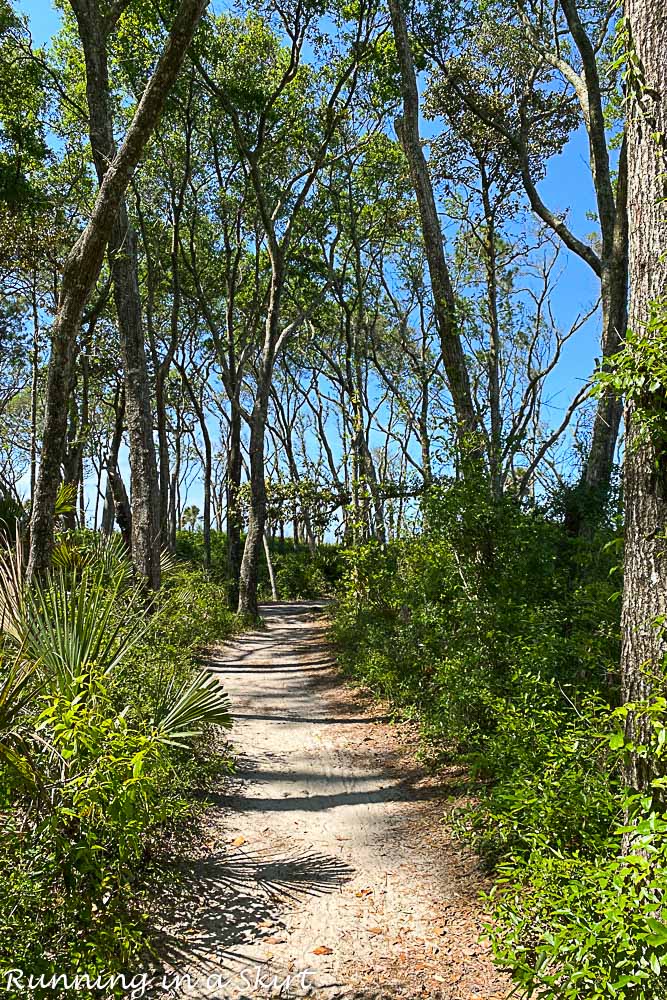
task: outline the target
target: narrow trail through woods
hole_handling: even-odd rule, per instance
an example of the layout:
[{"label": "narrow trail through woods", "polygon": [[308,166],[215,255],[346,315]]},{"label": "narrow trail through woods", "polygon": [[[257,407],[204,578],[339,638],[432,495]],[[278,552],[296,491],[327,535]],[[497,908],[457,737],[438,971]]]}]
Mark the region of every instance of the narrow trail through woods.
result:
[{"label": "narrow trail through woods", "polygon": [[371,998],[432,997],[447,1000],[494,1000],[508,995],[507,982],[494,971],[487,949],[476,942],[482,918],[476,895],[482,883],[475,857],[448,838],[442,822],[444,783],[428,777],[415,759],[414,730],[409,726],[393,726],[371,705],[341,682],[320,609],[304,602],[263,606],[265,626],[217,649],[209,662],[231,697],[235,725],[232,739],[239,757],[237,776],[217,793],[208,817],[206,842],[187,870],[163,929],[163,954],[170,968],[191,978],[170,994],[238,998],[274,995]]}]

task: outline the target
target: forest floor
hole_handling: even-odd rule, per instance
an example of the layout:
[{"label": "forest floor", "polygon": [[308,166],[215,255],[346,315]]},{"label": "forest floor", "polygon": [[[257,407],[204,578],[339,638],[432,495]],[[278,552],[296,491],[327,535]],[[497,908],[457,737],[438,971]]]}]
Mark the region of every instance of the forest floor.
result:
[{"label": "forest floor", "polygon": [[[244,635],[214,651],[209,664],[230,694],[234,719],[233,742],[238,759],[237,775],[209,797],[205,838],[181,868],[181,878],[168,907],[155,920],[161,926],[162,957],[169,974],[155,995],[242,998],[269,996],[347,997],[370,1000],[400,997],[451,1000],[499,1000],[508,996],[509,982],[494,969],[487,946],[477,943],[484,919],[477,893],[486,886],[475,856],[449,836],[442,819],[456,776],[433,777],[416,758],[416,731],[410,724],[391,724],[372,701],[340,680],[320,606],[302,602],[262,606],[265,628]],[[175,986],[170,975],[185,977]]]}]

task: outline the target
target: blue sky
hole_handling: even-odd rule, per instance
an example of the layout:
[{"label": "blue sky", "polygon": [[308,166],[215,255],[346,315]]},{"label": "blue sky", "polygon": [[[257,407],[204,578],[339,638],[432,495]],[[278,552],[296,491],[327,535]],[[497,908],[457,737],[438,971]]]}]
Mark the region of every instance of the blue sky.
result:
[{"label": "blue sky", "polygon": [[[594,206],[593,190],[588,162],[588,146],[585,134],[582,130],[573,136],[561,155],[554,157],[550,163],[547,175],[540,185],[540,193],[550,208],[557,212],[567,212],[569,226],[580,236],[584,236],[594,228],[594,224],[585,216]],[[598,354],[599,321],[595,318],[570,341],[559,365],[550,382],[550,395],[554,401],[553,420],[557,423],[558,411],[566,408],[570,398],[590,375],[594,359]],[[568,328],[579,313],[587,312],[598,294],[599,284],[587,265],[564,250],[561,259],[563,272],[553,304],[556,317],[561,327]],[[18,0],[18,8],[28,15],[34,42],[39,45],[46,44],[59,27],[60,15],[50,0]],[[230,6],[222,0],[214,0],[213,6],[217,9]],[[434,126],[424,122],[424,131],[426,136]]]},{"label": "blue sky", "polygon": [[17,7],[30,17],[30,24],[34,42],[39,45],[46,43],[58,29],[60,22],[60,15],[50,0],[18,0]]}]

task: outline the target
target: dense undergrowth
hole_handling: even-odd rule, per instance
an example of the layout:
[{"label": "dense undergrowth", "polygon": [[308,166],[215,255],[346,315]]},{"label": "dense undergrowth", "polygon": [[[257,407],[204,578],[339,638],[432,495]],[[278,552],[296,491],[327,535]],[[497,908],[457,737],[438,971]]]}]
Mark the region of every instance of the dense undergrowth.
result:
[{"label": "dense undergrowth", "polygon": [[[654,1000],[667,996],[667,925],[662,911],[667,885],[667,821],[651,798],[630,800],[621,782],[623,744],[618,704],[619,618],[619,538],[609,525],[586,540],[570,537],[553,510],[522,509],[512,498],[493,503],[484,492],[459,485],[433,489],[424,504],[422,535],[384,545],[372,543],[346,554],[347,565],[333,629],[345,669],[377,694],[390,700],[397,711],[418,720],[430,754],[466,762],[475,804],[455,816],[456,827],[471,838],[497,874],[491,937],[498,962],[509,969],[525,995],[554,1000],[595,1000],[609,997]],[[622,842],[622,829],[630,814],[636,836],[629,845]],[[660,753],[666,732],[657,721],[655,752]]]},{"label": "dense undergrowth", "polygon": [[[270,551],[275,577],[278,600],[295,600],[331,596],[340,580],[343,569],[342,549],[334,544],[319,544],[312,553],[307,544],[297,543],[288,538],[284,540],[276,539],[270,542]],[[213,579],[222,583],[228,582],[227,566],[226,535],[222,532],[212,531],[211,536],[211,561],[210,572]],[[203,565],[204,555],[202,531],[185,531],[177,533],[177,554],[199,565]],[[261,600],[270,600],[272,595],[267,564],[265,558],[260,561],[258,577],[258,593]]]},{"label": "dense undergrowth", "polygon": [[[228,703],[218,684],[198,668],[197,653],[208,643],[222,639],[234,628],[234,618],[225,605],[223,588],[190,562],[174,561],[165,568],[164,584],[148,614],[144,595],[134,587],[128,559],[117,542],[103,543],[92,533],[61,535],[52,577],[31,589],[22,582],[18,558],[5,551],[0,576],[3,631],[0,640],[0,865],[4,881],[0,902],[0,969],[19,969],[48,981],[53,974],[104,974],[129,968],[147,946],[146,893],[158,871],[166,840],[185,836],[198,816],[193,791],[230,767],[228,752],[212,727],[229,725]],[[53,987],[31,994],[54,996]]]}]

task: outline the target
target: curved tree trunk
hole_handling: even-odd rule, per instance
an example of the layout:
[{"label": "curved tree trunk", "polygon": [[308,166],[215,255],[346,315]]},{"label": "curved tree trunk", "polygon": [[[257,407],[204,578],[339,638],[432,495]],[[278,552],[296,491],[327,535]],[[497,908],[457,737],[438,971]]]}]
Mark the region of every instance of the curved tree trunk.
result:
[{"label": "curved tree trunk", "polygon": [[47,569],[51,562],[56,499],[66,440],[68,396],[74,345],[85,304],[99,276],[106,248],[132,174],[159,119],[167,95],[177,76],[197,25],[209,0],[182,0],[165,48],[145,90],[121,148],[113,157],[104,175],[88,225],[68,255],[63,268],[57,312],[52,331],[52,345],[45,403],[45,416],[40,468],[31,514],[31,536],[28,572],[29,578]]},{"label": "curved tree trunk", "polygon": [[[141,301],[138,280],[137,240],[123,199],[113,226],[109,242],[109,262],[112,276],[125,382],[126,414],[130,452],[132,524],[132,557],[136,572],[155,590],[160,585],[160,540],[159,501],[150,388],[145,352]],[[107,55],[108,34],[105,21],[97,4],[89,4],[82,0],[73,0],[85,60],[90,139],[98,179],[101,184],[115,152]]]},{"label": "curved tree trunk", "polygon": [[457,421],[457,431],[462,455],[469,451],[471,438],[477,430],[478,422],[472,396],[468,371],[457,323],[454,292],[444,252],[442,234],[427,161],[423,151],[419,130],[419,100],[414,63],[401,0],[389,0],[389,5],[400,71],[403,102],[403,117],[396,122],[397,134],[407,158],[418,205],[434,303],[434,313],[438,330],[444,367]]},{"label": "curved tree trunk", "polygon": [[[107,246],[133,172],[156,125],[170,89],[177,77],[198,23],[209,0],[183,0],[159,62],[147,85],[121,148],[108,163],[88,224],[68,255],[64,264],[57,312],[51,335],[52,343],[46,392],[44,426],[39,474],[30,518],[30,553],[28,564],[28,577],[46,570],[51,562],[56,499],[67,434],[67,407],[74,346],[85,304],[99,276]],[[82,8],[83,0],[76,0],[76,14]]]}]

